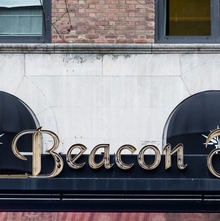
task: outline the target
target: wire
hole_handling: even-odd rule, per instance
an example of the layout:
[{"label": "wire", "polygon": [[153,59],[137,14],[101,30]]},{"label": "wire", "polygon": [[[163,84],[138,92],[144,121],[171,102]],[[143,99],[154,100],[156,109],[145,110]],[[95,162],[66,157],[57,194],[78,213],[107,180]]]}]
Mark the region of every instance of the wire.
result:
[{"label": "wire", "polygon": [[70,30],[71,30],[73,26],[72,27],[72,22],[71,17],[69,11],[67,0],[65,0],[65,6],[66,8],[64,13],[57,19],[52,23],[51,24],[55,30],[58,35],[60,39],[62,39],[63,42],[64,40],[62,36],[58,30],[56,26],[56,23],[60,21],[67,13],[68,17],[69,23],[69,26],[66,27],[68,32],[70,32]]},{"label": "wire", "polygon": [[59,32],[56,27],[53,23],[51,23],[57,33],[60,38],[64,41],[64,40]]},{"label": "wire", "polygon": [[70,26],[69,27],[69,31],[71,27],[72,29],[72,23],[71,18],[69,12],[67,1],[68,0],[65,0],[66,12],[68,14],[69,22]]}]

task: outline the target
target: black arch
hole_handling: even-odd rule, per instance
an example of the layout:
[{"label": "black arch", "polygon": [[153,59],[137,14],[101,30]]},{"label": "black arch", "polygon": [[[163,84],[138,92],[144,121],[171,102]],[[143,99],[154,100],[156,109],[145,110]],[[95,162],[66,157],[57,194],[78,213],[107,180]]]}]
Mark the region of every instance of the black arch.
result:
[{"label": "black arch", "polygon": [[[174,146],[179,143],[183,143],[185,147],[186,153],[198,153],[196,154],[206,153],[205,146],[204,147],[205,138],[210,132],[210,131],[215,129],[219,126],[220,127],[220,90],[211,90],[207,91],[201,92],[191,96],[180,103],[172,112],[168,118],[164,128],[163,135],[163,140],[164,144],[169,143]],[[206,151],[210,152],[210,149]]]}]

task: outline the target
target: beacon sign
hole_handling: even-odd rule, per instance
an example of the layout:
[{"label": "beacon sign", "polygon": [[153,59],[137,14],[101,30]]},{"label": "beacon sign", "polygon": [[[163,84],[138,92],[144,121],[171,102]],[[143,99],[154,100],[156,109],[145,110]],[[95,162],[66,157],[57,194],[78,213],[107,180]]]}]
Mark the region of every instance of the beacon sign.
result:
[{"label": "beacon sign", "polygon": [[[34,114],[26,104],[17,98],[4,92],[0,93],[0,99],[7,110],[0,112],[0,115],[4,113],[8,113],[16,118],[20,117],[19,121],[12,118],[7,118],[7,122],[1,120],[5,119],[3,115],[0,119],[0,134],[1,141],[0,146],[4,146],[0,152],[6,158],[5,162],[6,164],[16,159],[15,168],[20,162],[27,161],[31,161],[31,171],[24,168],[20,170],[4,170],[1,165],[0,178],[50,178],[60,176],[67,166],[71,171],[85,169],[86,163],[93,171],[102,168],[109,171],[113,171],[115,167],[124,173],[135,167],[139,167],[149,173],[157,169],[163,163],[164,173],[168,172],[172,168],[177,167],[178,173],[185,170],[190,170],[190,166],[185,161],[185,156],[193,156],[195,160],[196,155],[202,155],[207,157],[206,165],[210,175],[220,178],[220,172],[219,167],[216,167],[216,157],[220,151],[219,143],[220,131],[216,125],[220,125],[220,91],[206,91],[194,95],[181,102],[173,111],[170,115],[165,125],[163,135],[164,142],[162,153],[156,145],[147,145],[138,150],[132,144],[126,144],[119,147],[114,156],[110,155],[110,144],[97,144],[91,151],[86,161],[84,155],[87,148],[84,144],[73,144],[68,150],[66,154],[61,156],[57,151],[60,143],[59,137],[52,131],[42,129],[39,124]],[[42,152],[44,135],[50,136],[53,144],[47,154],[54,160],[49,162],[53,169],[48,173],[42,172],[45,164],[42,164],[43,153]],[[130,153],[129,157],[132,155],[133,162],[127,160],[122,153],[125,151]],[[32,153],[32,157],[27,158],[25,152],[30,152],[30,148]],[[13,112],[17,110],[24,115],[21,116]],[[14,122],[22,122],[22,124],[15,127]],[[211,145],[214,149],[206,148]],[[97,154],[101,151],[103,154]],[[8,157],[11,153],[10,160]],[[24,124],[22,119],[25,119]]]},{"label": "beacon sign", "polygon": [[[36,130],[29,130],[23,131],[16,135],[12,142],[12,150],[15,156],[22,160],[27,160],[27,158],[19,152],[16,144],[21,137],[28,134],[32,134],[32,151],[33,155],[32,160],[32,174],[20,174],[20,176],[24,176],[32,178],[44,178],[55,177],[61,173],[63,169],[64,165],[63,158],[55,151],[58,147],[60,142],[58,136],[54,132],[47,130],[42,130],[40,127]],[[99,144],[93,148],[88,157],[88,162],[89,166],[93,169],[97,169],[103,167],[106,169],[110,169],[114,164],[110,160],[110,148],[108,144]],[[161,162],[161,154],[159,150],[156,146],[152,145],[146,145],[138,152],[137,159],[139,166],[145,170],[153,170],[157,168]],[[47,152],[52,156],[54,160],[54,167],[53,171],[49,174],[40,174],[41,170],[42,142],[43,133],[49,135],[53,140],[53,147]],[[165,156],[165,170],[169,169],[172,165],[171,164],[171,158],[176,156],[177,161],[177,165],[180,170],[184,170],[188,166],[184,162],[184,148],[183,144],[179,144],[172,149],[171,145],[167,144],[163,149]],[[66,155],[66,159],[67,165],[73,169],[81,169],[87,162],[77,163],[77,159],[88,149],[82,144],[73,144],[69,149]],[[122,170],[128,170],[132,168],[135,164],[127,164],[123,162],[121,152],[126,149],[132,153],[136,152],[136,148],[131,145],[127,144],[120,147],[117,151],[115,155],[115,164]],[[213,166],[212,161],[214,155],[220,153],[220,148],[216,148],[210,152],[207,158],[207,165],[210,172],[216,177],[220,178],[220,173],[217,172]],[[214,139],[218,138],[220,135],[220,129],[216,129],[210,133],[207,137],[205,145],[206,146]],[[145,153],[148,149],[154,152],[154,162],[150,165],[145,162]],[[103,158],[98,162],[96,162],[95,157],[98,150],[104,150]],[[75,149],[80,149],[79,153],[73,156],[71,152]],[[13,175],[9,175],[9,177],[13,177]],[[18,175],[14,176],[17,177]]]}]

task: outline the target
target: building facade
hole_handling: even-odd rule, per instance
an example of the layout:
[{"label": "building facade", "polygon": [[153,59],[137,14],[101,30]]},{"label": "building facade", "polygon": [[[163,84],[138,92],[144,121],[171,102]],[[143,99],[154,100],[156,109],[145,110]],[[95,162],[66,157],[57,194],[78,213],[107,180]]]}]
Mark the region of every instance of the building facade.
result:
[{"label": "building facade", "polygon": [[[24,102],[33,110],[42,128],[55,132],[59,137],[61,142],[57,152],[65,154],[73,144],[84,144],[87,148],[85,154],[89,154],[94,147],[99,144],[109,144],[111,154],[115,154],[119,147],[126,144],[130,144],[136,148],[136,155],[145,145],[154,145],[162,152],[164,143],[163,136],[164,128],[168,118],[177,105],[189,97],[200,92],[220,89],[219,72],[220,53],[219,36],[219,2],[214,0],[163,0],[39,0],[14,2],[1,0],[0,5],[0,30],[0,90],[16,96]],[[164,213],[134,213],[135,220],[177,220],[176,214]],[[78,218],[88,220],[88,214],[74,213],[64,214],[53,213],[48,214],[40,213],[49,220],[68,220],[68,216],[73,220]],[[106,220],[129,220],[126,213],[104,214],[90,213],[91,218],[102,217]],[[197,220],[215,220],[220,216],[216,210],[214,214],[181,214],[180,216]],[[2,213],[2,220],[20,220],[22,213],[10,213]],[[50,137],[44,137],[43,153],[50,149],[53,142]],[[35,220],[39,214],[25,213],[29,220]],[[13,17],[17,18],[18,23],[16,25]]]}]

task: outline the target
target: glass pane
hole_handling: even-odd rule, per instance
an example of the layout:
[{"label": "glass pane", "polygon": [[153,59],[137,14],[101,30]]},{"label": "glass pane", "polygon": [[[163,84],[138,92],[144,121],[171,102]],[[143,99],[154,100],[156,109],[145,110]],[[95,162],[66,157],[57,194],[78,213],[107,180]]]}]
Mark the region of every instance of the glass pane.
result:
[{"label": "glass pane", "polygon": [[31,6],[40,6],[41,4],[41,0],[0,0],[0,7],[5,7],[9,8],[14,7]]},{"label": "glass pane", "polygon": [[0,8],[0,36],[41,36],[42,34],[42,12],[41,7],[26,7],[22,8],[13,8],[9,9],[5,8]]},{"label": "glass pane", "polygon": [[167,20],[166,35],[171,36],[206,36],[211,35],[211,19],[210,0],[167,0]]}]

